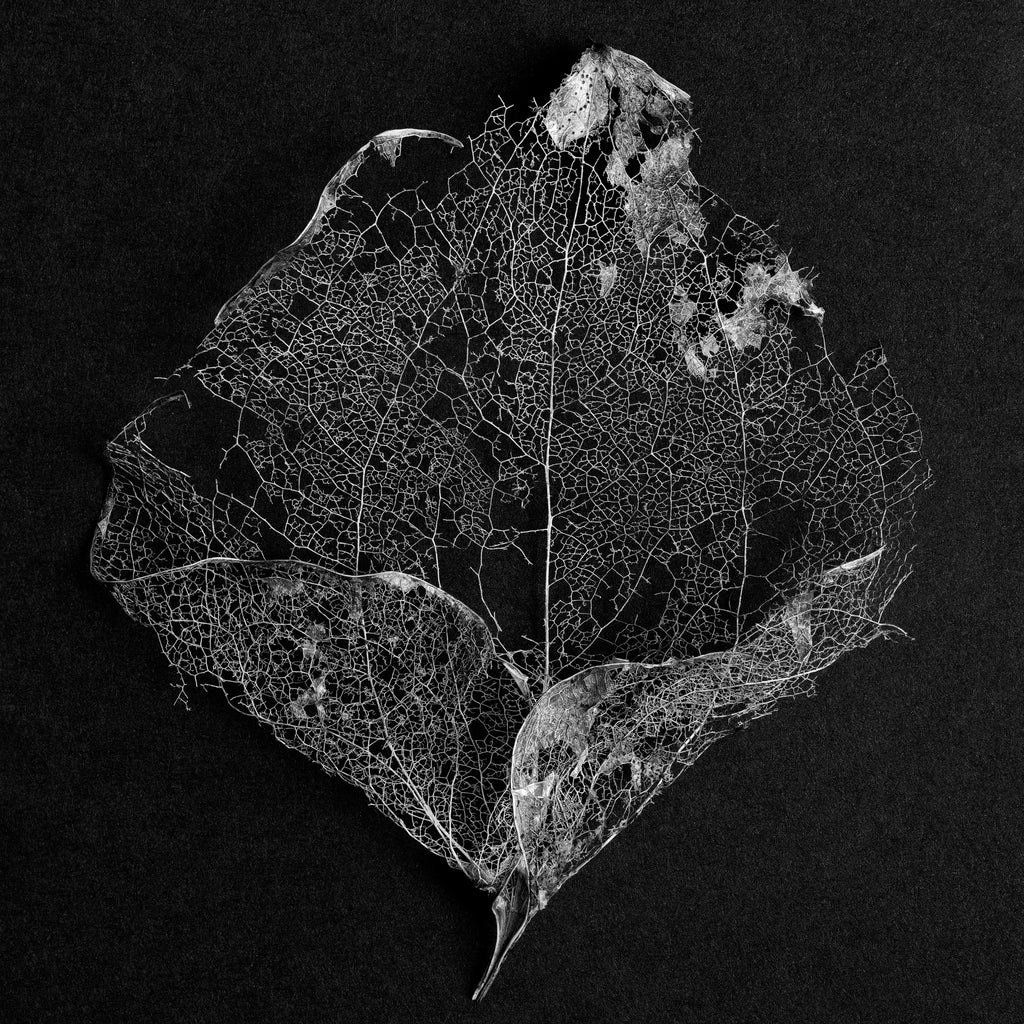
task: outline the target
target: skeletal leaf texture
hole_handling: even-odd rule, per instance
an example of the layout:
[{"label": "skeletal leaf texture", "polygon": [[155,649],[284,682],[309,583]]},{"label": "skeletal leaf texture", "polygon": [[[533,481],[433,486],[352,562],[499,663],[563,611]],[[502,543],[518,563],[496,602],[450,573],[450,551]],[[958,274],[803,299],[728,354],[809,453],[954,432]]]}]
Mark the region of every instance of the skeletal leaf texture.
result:
[{"label": "skeletal leaf texture", "polygon": [[[439,132],[404,129],[375,136],[328,183],[309,226],[224,307],[195,357],[172,378],[172,389],[108,445],[114,478],[93,545],[92,568],[132,617],[152,627],[181,676],[221,687],[233,705],[271,726],[279,739],[360,788],[383,813],[496,897],[497,949],[477,994],[483,994],[533,914],[721,734],[773,710],[781,697],[810,692],[815,675],[846,652],[900,631],[881,616],[908,571],[906,538],[916,492],[927,479],[917,422],[876,349],[843,376],[830,359],[807,280],[767,235],[694,180],[689,97],[635,57],[601,46],[586,52],[548,102],[523,121],[502,106],[467,146]],[[421,184],[368,198],[367,185],[399,174],[405,146],[451,162],[433,196]]]}]

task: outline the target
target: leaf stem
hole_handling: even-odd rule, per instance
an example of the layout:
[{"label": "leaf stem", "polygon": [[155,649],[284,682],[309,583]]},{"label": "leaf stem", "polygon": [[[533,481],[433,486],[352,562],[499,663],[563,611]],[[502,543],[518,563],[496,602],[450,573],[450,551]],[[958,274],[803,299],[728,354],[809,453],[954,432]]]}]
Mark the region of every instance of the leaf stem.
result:
[{"label": "leaf stem", "polygon": [[492,985],[508,953],[521,936],[527,925],[539,908],[531,896],[528,875],[525,864],[521,858],[496,897],[492,906],[497,929],[494,951],[490,962],[473,995],[474,1000],[482,1000]]}]

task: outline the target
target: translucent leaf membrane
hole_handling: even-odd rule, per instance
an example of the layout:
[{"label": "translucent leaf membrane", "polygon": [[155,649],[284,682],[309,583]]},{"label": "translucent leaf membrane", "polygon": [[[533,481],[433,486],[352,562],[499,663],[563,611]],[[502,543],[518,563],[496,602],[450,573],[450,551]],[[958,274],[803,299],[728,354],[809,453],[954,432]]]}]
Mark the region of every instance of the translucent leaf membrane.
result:
[{"label": "translucent leaf membrane", "polygon": [[812,677],[847,651],[894,632],[881,615],[907,571],[905,541],[915,491],[926,481],[917,422],[877,350],[866,354],[846,380],[831,363],[807,280],[767,235],[697,183],[690,169],[689,97],[634,57],[601,46],[587,51],[547,104],[523,121],[498,108],[443,189],[413,188],[374,196],[374,179],[404,165],[403,147],[462,146],[438,131],[390,130],[366,143],[329,183],[308,226],[225,305],[194,359],[175,376],[187,401],[162,401],[127,426],[108,449],[115,476],[93,548],[93,568],[133,617],[151,626],[182,676],[217,682],[234,705],[271,726],[280,739],[365,791],[376,807],[495,896],[498,942],[482,995],[533,913],[720,734],[772,710],[781,697],[810,691]]}]

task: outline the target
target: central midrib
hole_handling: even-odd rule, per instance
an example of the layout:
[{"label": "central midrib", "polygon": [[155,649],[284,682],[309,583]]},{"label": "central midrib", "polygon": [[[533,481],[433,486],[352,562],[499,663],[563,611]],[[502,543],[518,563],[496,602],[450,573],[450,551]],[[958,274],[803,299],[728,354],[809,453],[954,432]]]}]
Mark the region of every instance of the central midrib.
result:
[{"label": "central midrib", "polygon": [[[564,292],[569,275],[569,262],[571,248],[583,195],[586,165],[585,160],[580,159],[579,187],[566,241],[562,277],[560,281],[550,337],[550,359],[548,389],[548,413],[544,457],[545,496],[547,511],[546,538],[544,566],[544,675],[541,688],[546,691],[551,681],[551,577],[554,512],[551,482],[551,460],[555,407],[556,337]],[[583,139],[581,151],[585,153],[589,137],[589,129]]]}]

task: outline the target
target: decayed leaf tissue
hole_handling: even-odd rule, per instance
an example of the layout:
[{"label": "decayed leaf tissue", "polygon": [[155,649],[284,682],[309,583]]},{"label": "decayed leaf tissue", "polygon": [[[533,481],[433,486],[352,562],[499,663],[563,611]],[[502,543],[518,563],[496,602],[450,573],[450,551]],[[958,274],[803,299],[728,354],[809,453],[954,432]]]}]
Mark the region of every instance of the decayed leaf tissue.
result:
[{"label": "decayed leaf tissue", "polygon": [[[635,57],[599,46],[586,52],[548,102],[523,121],[500,107],[458,156],[463,166],[429,197],[417,186],[370,203],[364,187],[402,162],[402,148],[463,146],[437,131],[393,130],[373,138],[331,179],[307,228],[224,307],[195,357],[171,379],[166,398],[129,423],[108,448],[114,475],[92,550],[92,568],[132,617],[154,628],[169,660],[183,676],[219,685],[234,706],[270,725],[280,740],[361,789],[382,812],[496,898],[497,948],[476,995],[485,994],[510,948],[559,888],[725,731],[773,711],[780,698],[810,691],[814,676],[846,652],[900,631],[881,616],[906,573],[913,496],[927,478],[917,422],[876,349],[844,378],[830,360],[807,280],[768,236],[695,181],[690,166],[690,98]],[[161,437],[182,435],[200,406],[228,422],[207,470],[160,457]]]}]

